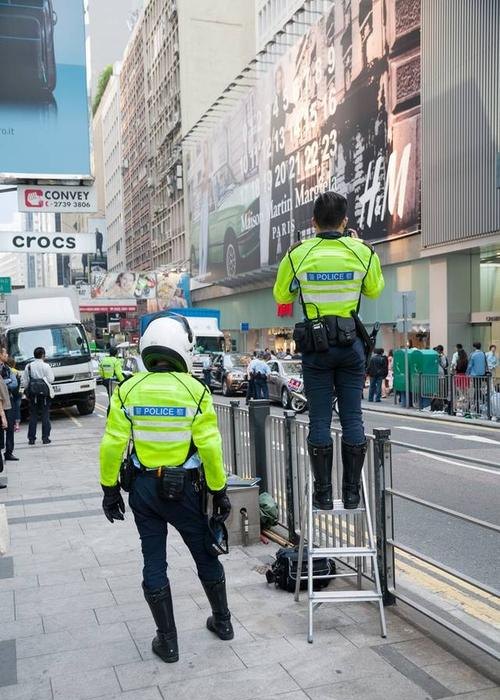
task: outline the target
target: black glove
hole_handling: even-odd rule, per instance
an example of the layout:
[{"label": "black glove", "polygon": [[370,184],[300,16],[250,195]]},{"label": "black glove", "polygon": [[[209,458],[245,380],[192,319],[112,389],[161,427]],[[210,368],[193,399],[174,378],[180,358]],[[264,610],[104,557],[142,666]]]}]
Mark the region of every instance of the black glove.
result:
[{"label": "black glove", "polygon": [[112,523],[116,520],[124,520],[125,505],[120,492],[120,487],[118,483],[114,486],[106,486],[102,485],[104,496],[102,503],[102,508],[107,519]]},{"label": "black glove", "polygon": [[223,522],[229,517],[231,510],[231,503],[227,495],[226,488],[221,490],[213,493],[213,515],[219,522]]}]

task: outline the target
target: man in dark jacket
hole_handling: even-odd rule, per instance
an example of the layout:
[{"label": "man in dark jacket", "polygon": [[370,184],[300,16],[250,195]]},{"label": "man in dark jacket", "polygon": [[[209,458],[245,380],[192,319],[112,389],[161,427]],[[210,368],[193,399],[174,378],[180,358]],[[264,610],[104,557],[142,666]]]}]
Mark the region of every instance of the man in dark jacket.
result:
[{"label": "man in dark jacket", "polygon": [[368,400],[371,402],[381,402],[382,383],[388,374],[388,358],[384,354],[384,349],[379,348],[375,349],[369,365],[367,373],[370,379],[369,394]]}]

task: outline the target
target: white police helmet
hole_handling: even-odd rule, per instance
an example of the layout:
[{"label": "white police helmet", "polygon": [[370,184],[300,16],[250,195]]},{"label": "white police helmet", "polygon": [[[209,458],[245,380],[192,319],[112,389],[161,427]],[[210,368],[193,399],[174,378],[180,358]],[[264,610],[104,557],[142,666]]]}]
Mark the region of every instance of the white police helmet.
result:
[{"label": "white police helmet", "polygon": [[184,316],[173,314],[171,316],[157,317],[150,322],[140,340],[140,353],[147,371],[155,371],[158,367],[158,363],[168,363],[169,369],[181,372],[190,372],[192,367],[192,357],[195,338],[187,320]]}]

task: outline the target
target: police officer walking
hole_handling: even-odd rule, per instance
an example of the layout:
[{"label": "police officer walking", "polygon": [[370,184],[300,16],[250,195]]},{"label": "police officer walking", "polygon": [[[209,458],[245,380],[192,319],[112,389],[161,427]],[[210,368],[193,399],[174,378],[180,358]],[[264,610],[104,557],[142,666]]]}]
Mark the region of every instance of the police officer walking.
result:
[{"label": "police officer walking", "polygon": [[109,398],[111,395],[111,383],[114,378],[121,383],[124,379],[121,362],[117,356],[118,352],[115,347],[111,347],[109,351],[109,356],[105,357],[100,361],[99,368],[99,373],[102,378],[105,387]]},{"label": "police officer walking", "polygon": [[359,336],[359,327],[352,314],[358,310],[361,294],[371,298],[377,298],[385,287],[378,256],[370,246],[345,234],[347,200],[336,192],[325,192],[317,197],[313,211],[313,220],[316,236],[293,245],[280,263],[273,295],[277,303],[290,303],[299,295],[304,311],[305,321],[296,325],[294,336],[298,350],[302,353],[304,384],[309,407],[309,420],[308,449],[315,483],[313,501],[314,508],[328,510],[333,509],[332,480],[333,449],[331,429],[333,395],[336,390],[342,433],[342,457],[343,467],[342,498],[345,508],[354,509],[360,504],[359,485],[367,447],[362,417],[361,402],[365,376],[365,348]]},{"label": "police officer walking", "polygon": [[157,627],[157,634],[152,643],[153,652],[167,663],[178,661],[177,636],[167,566],[166,546],[168,525],[174,526],[181,535],[195,561],[199,577],[214,614],[207,619],[207,628],[223,640],[231,640],[234,635],[227,602],[224,570],[213,550],[214,530],[209,528],[209,521],[203,506],[201,464],[206,485],[213,496],[213,517],[209,520],[222,527],[232,508],[226,493],[226,475],[223,465],[221,438],[210,392],[203,384],[190,375],[194,338],[186,319],[181,316],[157,318],[151,321],[141,339],[140,346],[142,358],[148,371],[137,373],[118,387],[113,394],[105,432],[100,448],[101,484],[104,492],[103,509],[108,521],[123,520],[125,508],[118,483],[118,476],[124,452],[129,445],[128,469],[119,477],[129,491],[129,501],[140,537],[144,561],[143,576],[143,590]]}]

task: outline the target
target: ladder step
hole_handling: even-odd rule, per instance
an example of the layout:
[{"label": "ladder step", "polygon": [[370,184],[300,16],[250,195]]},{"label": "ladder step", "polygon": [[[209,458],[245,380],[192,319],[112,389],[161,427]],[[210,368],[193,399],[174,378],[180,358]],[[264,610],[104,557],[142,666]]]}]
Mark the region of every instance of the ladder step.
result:
[{"label": "ladder step", "polygon": [[347,591],[316,591],[312,593],[311,600],[315,602],[324,602],[328,601],[337,602],[348,602],[379,601],[383,596],[374,591],[359,590]]},{"label": "ladder step", "polygon": [[365,509],[364,505],[360,505],[358,508],[352,509],[345,509],[342,500],[337,499],[333,501],[333,510],[325,510],[313,507],[313,513],[338,514],[347,514],[364,513],[366,509]]},{"label": "ladder step", "polygon": [[310,550],[310,554],[313,558],[332,557],[344,558],[351,557],[371,557],[377,554],[375,548],[361,547],[333,547],[331,548],[315,548]]}]

